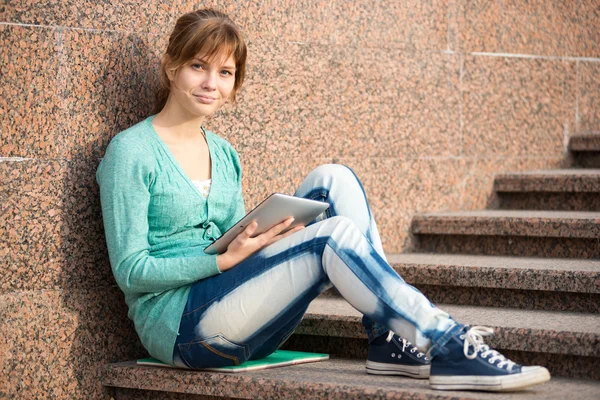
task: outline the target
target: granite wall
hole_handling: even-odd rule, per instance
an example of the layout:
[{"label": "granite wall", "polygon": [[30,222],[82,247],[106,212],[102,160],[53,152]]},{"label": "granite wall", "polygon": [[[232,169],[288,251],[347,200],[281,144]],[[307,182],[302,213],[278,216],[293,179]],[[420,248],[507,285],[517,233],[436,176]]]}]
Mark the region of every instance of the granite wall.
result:
[{"label": "granite wall", "polygon": [[116,133],[149,115],[159,58],[177,15],[201,6],[215,6],[229,13],[244,28],[249,44],[249,77],[236,105],[224,108],[208,126],[231,141],[240,152],[245,169],[244,189],[249,207],[272,191],[292,192],[304,175],[320,163],[335,162],[351,166],[363,180],[388,252],[405,249],[410,218],[417,212],[483,208],[490,202],[492,175],[497,172],[554,167],[566,164],[565,144],[572,133],[600,131],[600,6],[597,0],[477,1],[470,0],[350,1],[241,1],[196,3],[182,0],[106,1],[75,0],[42,2],[11,0],[0,5],[0,108],[1,112],[0,151],[0,263],[0,398],[106,398],[97,374],[103,364],[144,354],[126,317],[123,299],[112,278],[105,248],[94,172],[108,142]]}]

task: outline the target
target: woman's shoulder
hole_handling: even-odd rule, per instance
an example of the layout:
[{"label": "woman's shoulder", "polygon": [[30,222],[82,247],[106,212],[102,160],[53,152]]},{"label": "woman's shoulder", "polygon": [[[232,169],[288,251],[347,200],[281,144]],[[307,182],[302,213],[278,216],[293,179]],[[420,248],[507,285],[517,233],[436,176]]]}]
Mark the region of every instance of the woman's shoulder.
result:
[{"label": "woman's shoulder", "polygon": [[111,140],[109,144],[109,148],[119,148],[124,147],[131,151],[148,151],[152,149],[148,142],[150,134],[149,127],[149,118],[147,118],[134,125],[116,134]]},{"label": "woman's shoulder", "polygon": [[148,120],[146,119],[120,132],[112,138],[100,163],[99,170],[105,169],[109,166],[116,169],[122,169],[126,170],[129,165],[136,166],[136,168],[152,168],[156,158],[153,147],[150,142],[151,140],[151,134],[148,129]]}]

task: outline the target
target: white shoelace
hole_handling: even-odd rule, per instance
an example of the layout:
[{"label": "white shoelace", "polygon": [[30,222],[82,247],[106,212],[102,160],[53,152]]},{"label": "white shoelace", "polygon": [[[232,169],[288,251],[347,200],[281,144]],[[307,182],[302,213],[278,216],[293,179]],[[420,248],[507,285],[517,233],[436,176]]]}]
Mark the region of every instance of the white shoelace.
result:
[{"label": "white shoelace", "polygon": [[[405,352],[406,348],[410,346],[411,348],[410,350],[412,354],[419,350],[408,341],[402,337],[402,352]],[[392,339],[395,334],[393,331],[389,331],[386,340],[389,343]],[[428,358],[423,356],[425,356],[425,354],[419,351],[417,354],[418,359],[419,358],[424,357],[425,360],[428,360]]]},{"label": "white shoelace", "polygon": [[[464,334],[459,337],[464,340],[464,345],[463,350],[465,357],[472,360],[476,358],[480,351],[482,359],[488,359],[489,364],[494,364],[496,360],[499,360],[497,367],[500,368],[507,365],[507,369],[510,373],[515,363],[507,359],[497,351],[492,349],[484,343],[483,337],[495,334],[492,328],[480,326],[473,326]],[[473,353],[469,353],[469,346],[472,346],[474,349]]]}]

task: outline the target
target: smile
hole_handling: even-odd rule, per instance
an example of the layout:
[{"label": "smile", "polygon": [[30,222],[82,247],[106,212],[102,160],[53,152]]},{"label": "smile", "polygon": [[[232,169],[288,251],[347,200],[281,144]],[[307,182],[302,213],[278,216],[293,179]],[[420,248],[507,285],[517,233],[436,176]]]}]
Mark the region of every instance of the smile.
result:
[{"label": "smile", "polygon": [[204,104],[210,104],[214,103],[217,99],[209,96],[199,95],[193,95],[198,101]]}]

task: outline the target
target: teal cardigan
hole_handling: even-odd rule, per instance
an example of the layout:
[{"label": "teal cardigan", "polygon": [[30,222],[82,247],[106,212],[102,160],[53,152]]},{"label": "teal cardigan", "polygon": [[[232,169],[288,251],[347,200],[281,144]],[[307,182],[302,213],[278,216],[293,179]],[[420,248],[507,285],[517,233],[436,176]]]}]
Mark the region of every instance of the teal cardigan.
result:
[{"label": "teal cardigan", "polygon": [[181,318],[192,283],[220,273],[215,255],[206,255],[202,250],[245,215],[245,211],[241,187],[242,172],[238,155],[228,142],[209,131],[205,131],[211,157],[212,182],[208,199],[201,195],[152,126],[152,116],[115,136],[110,143],[96,173],[100,191],[103,220],[111,267],[118,285],[124,293],[129,312],[142,343],[152,356],[169,364],[173,363],[173,351]]}]

